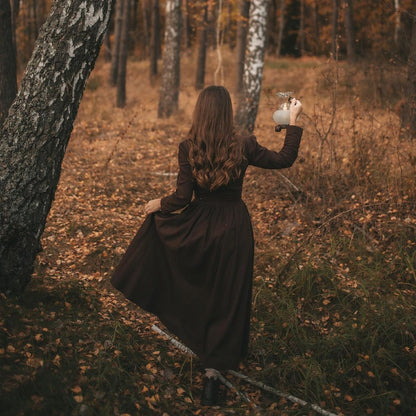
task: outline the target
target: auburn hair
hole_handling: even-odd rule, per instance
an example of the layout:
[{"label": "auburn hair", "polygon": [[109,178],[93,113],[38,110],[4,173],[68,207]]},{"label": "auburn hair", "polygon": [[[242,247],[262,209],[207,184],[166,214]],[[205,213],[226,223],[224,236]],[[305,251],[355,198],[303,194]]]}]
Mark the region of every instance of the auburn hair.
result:
[{"label": "auburn hair", "polygon": [[242,141],[236,137],[233,120],[233,112],[231,99],[228,90],[221,86],[208,86],[200,93],[195,106],[192,125],[188,135],[190,140],[189,159],[193,175],[200,187],[212,191],[226,184],[240,176],[242,162],[244,158],[242,145]]}]

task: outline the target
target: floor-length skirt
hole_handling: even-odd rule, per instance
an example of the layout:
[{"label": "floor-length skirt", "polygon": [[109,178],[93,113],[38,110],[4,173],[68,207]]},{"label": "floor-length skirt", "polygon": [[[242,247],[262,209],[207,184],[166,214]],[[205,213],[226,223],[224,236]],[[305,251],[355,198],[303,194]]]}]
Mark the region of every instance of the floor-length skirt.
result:
[{"label": "floor-length skirt", "polygon": [[111,279],[111,283],[129,299],[144,309],[158,316],[167,328],[198,355],[204,368],[214,368],[221,370],[236,368],[247,353],[248,347],[252,284],[253,256],[254,245],[250,218],[244,202],[239,198],[209,198],[194,201],[181,214],[152,214],[147,217],[131,243]]}]

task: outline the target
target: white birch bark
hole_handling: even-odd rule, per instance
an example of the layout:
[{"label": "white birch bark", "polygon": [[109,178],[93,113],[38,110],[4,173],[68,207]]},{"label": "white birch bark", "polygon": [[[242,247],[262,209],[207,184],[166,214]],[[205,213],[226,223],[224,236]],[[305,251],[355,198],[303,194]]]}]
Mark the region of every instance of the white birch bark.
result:
[{"label": "white birch bark", "polygon": [[180,77],[180,49],[181,27],[181,0],[166,0],[166,18],[165,41],[163,57],[163,69],[158,110],[158,118],[167,118],[177,110],[178,106],[179,87]]},{"label": "white birch bark", "polygon": [[40,249],[40,237],[44,229],[47,215],[50,209],[60,175],[61,165],[87,79],[94,65],[110,19],[112,0],[56,0],[53,4],[48,18],[41,30],[31,59],[24,74],[18,94],[0,131],[0,291],[9,292],[21,292],[30,279],[35,258]]},{"label": "white birch bark", "polygon": [[249,132],[253,131],[257,114],[262,82],[266,37],[268,0],[252,0],[250,7],[250,11],[247,43],[245,59],[243,82],[243,93],[240,97],[236,117],[236,124],[240,130]]}]

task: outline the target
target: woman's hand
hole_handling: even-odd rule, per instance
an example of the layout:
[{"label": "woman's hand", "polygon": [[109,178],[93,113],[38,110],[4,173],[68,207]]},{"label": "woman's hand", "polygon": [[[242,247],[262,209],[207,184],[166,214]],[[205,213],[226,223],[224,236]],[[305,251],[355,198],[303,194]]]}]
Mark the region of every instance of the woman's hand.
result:
[{"label": "woman's hand", "polygon": [[296,98],[292,98],[289,109],[289,124],[291,125],[295,125],[296,123],[297,118],[300,114],[302,111],[302,103],[298,100]]},{"label": "woman's hand", "polygon": [[146,215],[159,211],[161,208],[161,200],[160,198],[158,199],[150,200],[145,206],[145,211]]}]

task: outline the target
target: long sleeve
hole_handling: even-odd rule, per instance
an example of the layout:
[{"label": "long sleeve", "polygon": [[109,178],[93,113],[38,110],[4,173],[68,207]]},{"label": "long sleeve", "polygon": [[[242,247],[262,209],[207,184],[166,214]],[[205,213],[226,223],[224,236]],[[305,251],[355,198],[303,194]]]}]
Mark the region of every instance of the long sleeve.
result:
[{"label": "long sleeve", "polygon": [[286,168],[292,166],[297,157],[301,138],[302,136],[303,129],[297,126],[288,126],[286,132],[285,142],[280,152],[270,150],[258,144],[255,136],[251,136],[247,139],[246,152],[248,163],[255,166],[268,169],[277,169]]},{"label": "long sleeve", "polygon": [[191,167],[189,163],[188,152],[188,147],[185,142],[181,142],[179,146],[178,156],[179,170],[177,180],[176,191],[170,195],[161,199],[161,213],[169,213],[183,208],[190,203],[192,198],[194,185],[194,180]]}]

